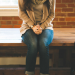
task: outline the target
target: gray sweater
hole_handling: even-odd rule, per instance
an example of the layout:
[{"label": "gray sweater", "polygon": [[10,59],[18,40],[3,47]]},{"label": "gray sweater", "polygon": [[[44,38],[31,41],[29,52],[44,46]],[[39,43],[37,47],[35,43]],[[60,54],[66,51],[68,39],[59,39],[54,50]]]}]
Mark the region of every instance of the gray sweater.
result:
[{"label": "gray sweater", "polygon": [[39,5],[34,5],[33,8],[35,18],[36,22],[36,25],[39,24],[40,20],[41,21],[43,14],[43,4],[37,4]]},{"label": "gray sweater", "polygon": [[[32,0],[32,4],[34,13],[36,24],[36,25],[39,24],[42,19],[43,15],[43,3],[47,0]],[[53,28],[52,27],[48,27],[45,29],[49,29],[53,30]]]}]

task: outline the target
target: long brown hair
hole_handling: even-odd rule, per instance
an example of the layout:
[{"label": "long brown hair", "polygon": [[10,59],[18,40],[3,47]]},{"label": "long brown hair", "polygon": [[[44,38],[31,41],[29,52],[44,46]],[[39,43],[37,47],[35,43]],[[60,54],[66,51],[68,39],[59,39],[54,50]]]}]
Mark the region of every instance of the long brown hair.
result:
[{"label": "long brown hair", "polygon": [[[23,0],[23,6],[25,10],[29,10],[30,11],[31,10],[32,11],[31,7],[32,8],[31,2],[32,4],[32,0]],[[46,0],[44,3],[46,4],[48,9],[50,8],[50,5],[49,0]]]}]

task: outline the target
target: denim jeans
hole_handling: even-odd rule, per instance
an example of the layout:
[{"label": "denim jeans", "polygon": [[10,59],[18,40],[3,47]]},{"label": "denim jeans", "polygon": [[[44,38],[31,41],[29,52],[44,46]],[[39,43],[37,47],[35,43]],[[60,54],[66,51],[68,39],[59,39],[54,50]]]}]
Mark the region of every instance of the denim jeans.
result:
[{"label": "denim jeans", "polygon": [[22,38],[23,42],[27,45],[28,49],[26,57],[26,69],[25,74],[32,75],[34,75],[35,71],[34,73],[36,61],[37,52],[39,52],[40,62],[40,75],[49,75],[49,45],[52,41],[53,40],[54,32],[53,30],[47,29],[43,30],[41,34],[38,35],[34,33],[32,29],[28,29],[22,36]]}]

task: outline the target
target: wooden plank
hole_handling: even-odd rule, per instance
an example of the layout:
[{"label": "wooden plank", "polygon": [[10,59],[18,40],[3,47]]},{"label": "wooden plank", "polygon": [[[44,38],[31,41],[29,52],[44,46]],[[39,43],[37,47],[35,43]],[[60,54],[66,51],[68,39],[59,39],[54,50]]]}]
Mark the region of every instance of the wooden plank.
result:
[{"label": "wooden plank", "polygon": [[66,43],[64,44],[70,43],[74,43],[75,40],[73,39],[70,40],[70,39],[65,40],[67,39],[53,39],[52,43],[58,43],[56,44],[61,43]]},{"label": "wooden plank", "polygon": [[67,37],[64,36],[60,37],[56,36],[52,39],[56,39],[57,41],[57,39],[61,40],[59,39],[64,40],[64,39],[67,40],[75,40],[75,37],[71,36],[70,37],[66,36]]},{"label": "wooden plank", "polygon": [[[54,28],[54,37],[52,43],[51,42],[50,46],[74,46],[75,38],[75,28]],[[19,28],[0,28],[0,46],[27,46],[22,42],[22,38],[21,37]]]},{"label": "wooden plank", "polygon": [[[74,46],[74,40],[53,40],[51,44],[48,46]],[[19,41],[17,40],[13,40],[11,41],[7,40],[9,41],[5,40],[1,40],[0,46],[28,46],[25,44],[20,40]]]},{"label": "wooden plank", "polygon": [[[20,47],[24,46],[28,46],[26,44],[22,43],[0,43],[0,46],[13,46],[11,47],[15,46],[13,47],[18,46],[22,46]],[[74,46],[74,43],[65,43],[67,44],[63,43],[52,43],[48,46]]]},{"label": "wooden plank", "polygon": [[[0,75],[25,75],[25,72],[26,68],[24,67],[14,67],[16,68],[10,67],[11,68],[7,67],[9,68],[0,68]],[[71,68],[69,67],[70,68],[65,67],[63,68],[49,68],[49,71],[50,75],[70,75],[70,72]],[[35,74],[33,75],[40,75],[40,68],[39,67],[35,67]]]},{"label": "wooden plank", "polygon": [[[4,47],[0,47],[0,57],[22,57],[26,56],[28,50],[27,46],[19,47],[21,46],[17,47],[19,46],[15,47],[13,47],[7,46],[9,47],[5,46],[7,47],[2,46]],[[53,54],[54,52],[54,50],[50,48],[49,49],[49,54]],[[37,56],[39,56],[39,52],[37,52]]]},{"label": "wooden plank", "polygon": [[73,36],[71,37],[75,37],[75,34],[72,34],[68,33],[70,34],[66,33],[68,34],[63,33],[59,33],[58,35],[58,33],[54,33],[54,36],[60,36],[58,37],[62,36],[63,38],[63,36],[68,37]]},{"label": "wooden plank", "polygon": [[54,31],[68,31],[66,30],[71,31],[75,31],[75,28],[54,28]]}]

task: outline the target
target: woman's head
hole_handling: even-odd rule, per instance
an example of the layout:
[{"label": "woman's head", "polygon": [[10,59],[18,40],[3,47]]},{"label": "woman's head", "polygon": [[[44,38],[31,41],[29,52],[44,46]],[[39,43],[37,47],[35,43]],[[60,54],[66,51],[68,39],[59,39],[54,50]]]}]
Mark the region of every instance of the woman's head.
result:
[{"label": "woman's head", "polygon": [[[32,7],[32,3],[31,5],[32,1],[33,0],[23,0],[23,6],[25,10],[29,10],[29,11],[33,9],[31,9]],[[48,9],[50,8],[50,5],[49,0],[46,0],[44,3],[46,4]]]}]

